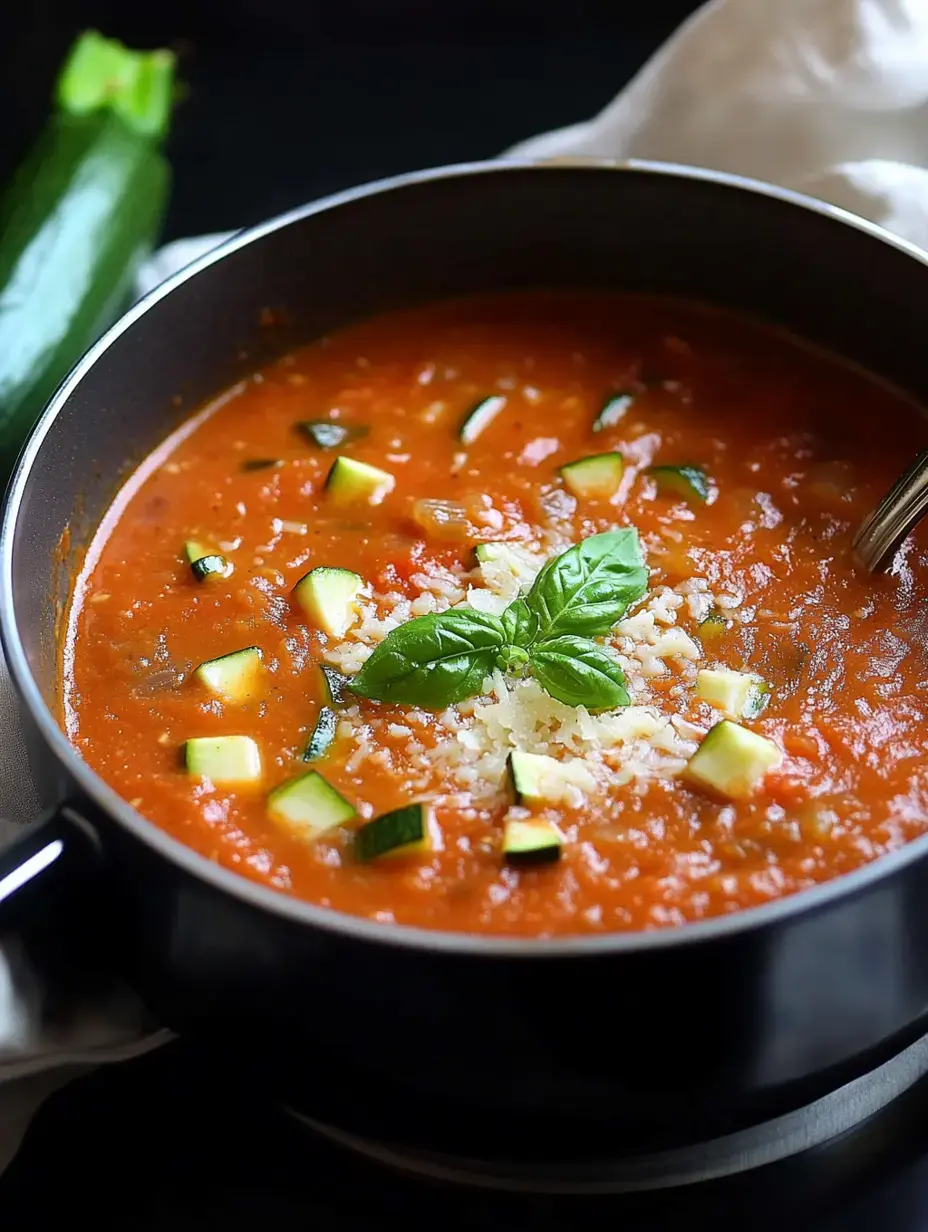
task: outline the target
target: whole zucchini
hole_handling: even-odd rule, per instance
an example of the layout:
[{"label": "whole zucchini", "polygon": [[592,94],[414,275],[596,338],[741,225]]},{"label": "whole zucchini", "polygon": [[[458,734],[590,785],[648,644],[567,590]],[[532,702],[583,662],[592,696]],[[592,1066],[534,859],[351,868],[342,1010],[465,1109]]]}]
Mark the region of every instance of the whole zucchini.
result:
[{"label": "whole zucchini", "polygon": [[159,151],[169,125],[173,90],[174,57],[168,52],[137,53],[91,31],[78,38],[59,76],[55,111],[0,203],[0,482],[7,478],[23,442],[46,402],[83,352],[126,306],[134,275],[157,238],[168,196],[169,170]]}]

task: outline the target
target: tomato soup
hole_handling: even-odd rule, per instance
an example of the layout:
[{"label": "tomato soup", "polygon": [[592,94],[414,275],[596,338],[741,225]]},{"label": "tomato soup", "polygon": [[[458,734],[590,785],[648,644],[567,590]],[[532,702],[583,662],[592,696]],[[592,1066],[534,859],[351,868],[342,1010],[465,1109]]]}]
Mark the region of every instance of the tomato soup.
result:
[{"label": "tomato soup", "polygon": [[928,436],[917,409],[867,376],[758,325],[692,305],[629,295],[538,293],[468,299],[386,316],[319,340],[260,371],[197,414],[138,469],[106,516],[75,587],[63,659],[62,724],[85,760],[144,816],[202,855],[280,892],[371,919],[444,930],[540,936],[668,927],[765,903],[851,871],[928,830],[928,691],[924,646],[928,559],[918,535],[904,544],[887,576],[869,577],[851,558],[853,530]]}]

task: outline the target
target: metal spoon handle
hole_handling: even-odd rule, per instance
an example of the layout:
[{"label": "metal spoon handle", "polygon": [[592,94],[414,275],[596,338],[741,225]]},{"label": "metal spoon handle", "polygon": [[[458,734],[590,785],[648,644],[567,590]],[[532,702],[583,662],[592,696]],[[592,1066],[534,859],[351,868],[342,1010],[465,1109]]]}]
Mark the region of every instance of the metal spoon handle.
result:
[{"label": "metal spoon handle", "polygon": [[909,468],[888,492],[874,511],[862,523],[853,541],[853,550],[860,561],[870,572],[879,572],[887,567],[901,544],[928,509],[928,450],[920,452]]}]

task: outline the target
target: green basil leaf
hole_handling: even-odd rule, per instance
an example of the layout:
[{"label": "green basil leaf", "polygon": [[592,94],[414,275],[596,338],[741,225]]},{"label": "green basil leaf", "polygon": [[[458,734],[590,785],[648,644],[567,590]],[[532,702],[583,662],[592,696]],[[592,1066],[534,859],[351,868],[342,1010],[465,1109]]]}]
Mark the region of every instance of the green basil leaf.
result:
[{"label": "green basil leaf", "polygon": [[459,609],[416,618],[392,631],[376,649],[347,687],[357,695],[376,700],[439,709],[480,693],[484,677],[494,669],[500,651],[507,641],[500,618],[472,610]]},{"label": "green basil leaf", "polygon": [[512,645],[522,648],[529,648],[536,639],[538,631],[538,618],[536,614],[528,605],[524,598],[517,598],[504,611],[501,619],[507,640]]},{"label": "green basil leaf", "polygon": [[506,671],[518,673],[523,673],[530,665],[530,651],[511,644],[503,648],[497,659],[497,665],[501,671]]},{"label": "green basil leaf", "polygon": [[606,710],[629,705],[630,700],[625,684],[624,672],[615,657],[606,650],[585,638],[567,635],[544,642],[532,651],[532,664],[535,677],[545,690],[557,700],[571,706],[583,706],[590,710]]},{"label": "green basil leaf", "polygon": [[526,598],[527,604],[539,619],[539,639],[543,640],[567,634],[589,637],[606,634],[624,614],[630,604],[642,596],[647,589],[648,573],[644,564],[638,533],[633,527],[591,536],[547,563],[538,575]]}]

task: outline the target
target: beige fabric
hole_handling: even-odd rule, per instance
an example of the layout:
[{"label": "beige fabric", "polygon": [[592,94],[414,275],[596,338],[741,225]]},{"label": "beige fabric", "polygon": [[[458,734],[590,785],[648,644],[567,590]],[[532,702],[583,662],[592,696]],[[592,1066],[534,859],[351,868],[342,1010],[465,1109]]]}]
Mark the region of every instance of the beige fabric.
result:
[{"label": "beige fabric", "polygon": [[928,249],[928,4],[923,0],[714,0],[695,13],[601,113],[590,121],[525,141],[508,153],[532,157],[584,155],[680,162],[753,177],[814,195],[866,217]]}]

